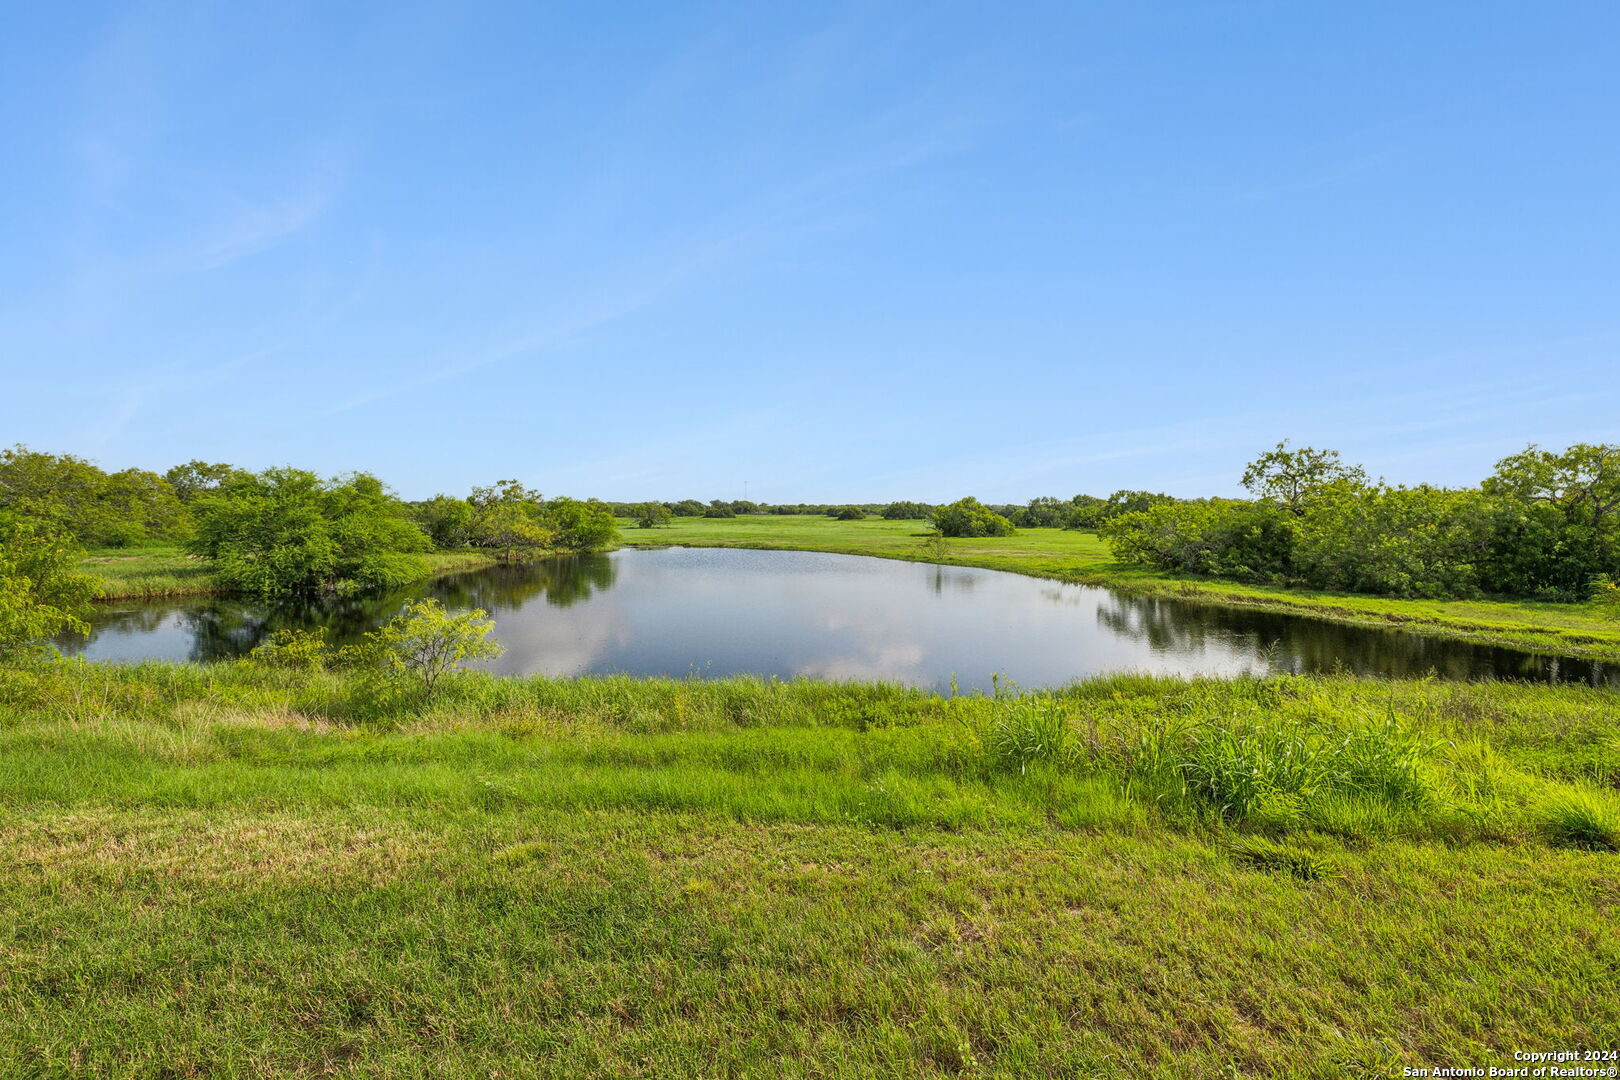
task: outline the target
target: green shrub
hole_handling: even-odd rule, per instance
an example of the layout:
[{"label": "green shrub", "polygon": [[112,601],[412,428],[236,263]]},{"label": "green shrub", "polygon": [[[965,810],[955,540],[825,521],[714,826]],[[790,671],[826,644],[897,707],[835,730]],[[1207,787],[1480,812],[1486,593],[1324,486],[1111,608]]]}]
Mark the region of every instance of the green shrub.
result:
[{"label": "green shrub", "polygon": [[1119,559],[1174,572],[1214,575],[1253,581],[1280,580],[1288,574],[1292,560],[1294,519],[1282,509],[1269,505],[1226,500],[1212,500],[1205,502],[1164,502],[1144,510],[1121,513],[1097,525]]},{"label": "green shrub", "polygon": [[485,611],[477,609],[457,614],[449,614],[437,600],[425,599],[407,603],[401,614],[368,635],[362,650],[368,652],[385,672],[416,686],[424,702],[431,700],[444,676],[470,661],[498,657],[504,649],[499,643],[486,640],[494,625]]},{"label": "green shrub", "polygon": [[610,509],[597,499],[577,500],[560,496],[546,503],[546,512],[554,531],[556,545],[563,550],[579,552],[599,551],[618,538],[617,523]]},{"label": "green shrub", "polygon": [[311,472],[293,469],[270,469],[258,474],[236,473],[215,490],[199,496],[191,506],[198,528],[189,550],[214,560],[217,579],[227,588],[266,597],[293,593],[358,591],[402,584],[416,575],[416,564],[402,553],[427,550],[428,537],[405,516],[404,506],[374,477],[363,474],[326,482]]},{"label": "green shrub", "polygon": [[952,537],[986,537],[1011,535],[1015,530],[1010,521],[981,504],[976,498],[968,497],[935,510],[933,517],[934,526],[942,535]]},{"label": "green shrub", "polygon": [[[432,703],[447,676],[472,660],[497,658],[504,649],[499,643],[487,640],[494,624],[481,609],[451,615],[436,599],[407,602],[400,614],[370,633],[360,643],[333,650],[324,630],[278,630],[248,655],[250,665],[284,671],[311,673],[331,669],[340,674],[341,691],[333,701],[339,720],[370,720],[401,714]],[[331,713],[333,708],[317,706],[313,711]]]},{"label": "green shrub", "polygon": [[639,528],[648,529],[658,527],[666,527],[670,525],[674,516],[670,508],[659,502],[646,502],[633,507],[632,514]]},{"label": "green shrub", "polygon": [[20,445],[0,451],[0,514],[31,521],[43,531],[66,537],[81,545],[100,547],[123,547],[147,541],[180,539],[190,530],[190,520],[170,483],[162,476],[135,468],[110,474],[83,458],[39,452]]},{"label": "green shrub", "polygon": [[88,632],[84,619],[97,586],[92,578],[72,571],[77,562],[77,552],[60,538],[39,532],[31,522],[0,518],[0,661],[37,649],[41,642],[62,631]]},{"label": "green shrub", "polygon": [[324,669],[332,657],[324,627],[314,630],[286,629],[275,631],[262,643],[253,649],[248,658],[250,662],[269,668],[286,670],[317,671]]}]

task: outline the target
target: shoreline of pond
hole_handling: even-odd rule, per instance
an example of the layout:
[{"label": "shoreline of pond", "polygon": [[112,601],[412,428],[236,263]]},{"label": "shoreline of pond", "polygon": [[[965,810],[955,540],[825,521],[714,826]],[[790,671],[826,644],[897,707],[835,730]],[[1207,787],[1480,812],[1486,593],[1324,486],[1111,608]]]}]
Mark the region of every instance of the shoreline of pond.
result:
[{"label": "shoreline of pond", "polygon": [[[1534,621],[1519,625],[1494,624],[1439,613],[1415,614],[1396,609],[1401,599],[1351,594],[1309,594],[1281,587],[1251,586],[1214,579],[1176,578],[1147,571],[1114,572],[1100,567],[1080,569],[1022,562],[1017,551],[991,554],[948,553],[945,559],[921,551],[893,550],[830,539],[821,543],[801,537],[733,539],[686,535],[675,538],[637,534],[645,531],[628,529],[613,549],[655,550],[668,547],[804,551],[998,571],[1069,584],[1096,586],[1138,595],[1157,596],[1220,607],[1263,610],[1345,626],[1402,631],[1428,637],[1504,648],[1550,658],[1620,663],[1620,621],[1610,637]],[[125,554],[95,553],[81,561],[81,568],[100,578],[103,588],[95,603],[233,596],[231,591],[197,579],[209,572],[176,549],[159,547]],[[458,550],[423,554],[419,582],[503,564],[498,558],[481,551]],[[100,572],[112,560],[149,561],[160,564],[125,580]],[[1481,602],[1511,605],[1522,611],[1524,602],[1496,598]],[[516,565],[558,557],[562,553],[550,551]]]},{"label": "shoreline of pond", "polygon": [[[1591,636],[1544,624],[1527,628],[1496,626],[1443,617],[1426,618],[1391,610],[1381,612],[1361,610],[1333,603],[1333,598],[1367,604],[1398,603],[1399,599],[1353,594],[1326,594],[1328,601],[1305,595],[1292,596],[1258,591],[1264,588],[1214,579],[1175,578],[1150,572],[1114,573],[1017,565],[1009,561],[1017,556],[957,556],[943,561],[920,552],[861,550],[842,546],[793,543],[753,543],[722,540],[683,539],[664,542],[624,542],[619,547],[649,550],[674,547],[806,551],[1007,572],[1067,584],[1093,586],[1138,595],[1160,597],[1225,608],[1270,610],[1290,616],[1367,629],[1395,630],[1435,638],[1504,648],[1550,658],[1620,663],[1620,622],[1616,626],[1614,638]],[[1490,602],[1514,603],[1493,598]]]},{"label": "shoreline of pond", "polygon": [[[1262,662],[1274,672],[1323,673],[1341,669],[1391,679],[1421,678],[1432,672],[1450,680],[1489,678],[1537,682],[1590,681],[1599,685],[1615,684],[1607,658],[1572,655],[1568,651],[1524,649],[1487,635],[1440,634],[1430,628],[1383,620],[1321,618],[1316,611],[1290,610],[1282,605],[1223,603],[1177,588],[1134,588],[1131,585],[1052,573],[1006,572],[1001,567],[974,565],[967,558],[949,564],[919,558],[882,558],[883,564],[963,570],[1007,581],[1050,581],[1109,594],[1100,618],[1141,642],[1155,637],[1173,656],[1197,645],[1199,634],[1247,636],[1249,652],[1280,646],[1285,651]],[[139,604],[153,621],[169,612],[169,634],[180,625],[171,619],[201,619],[218,636],[221,617],[236,627],[231,636],[262,634],[265,627],[298,625],[297,620],[353,619],[356,611],[377,605],[387,606],[391,594],[273,602],[260,608],[260,602],[217,593],[188,596],[130,597],[108,603]],[[549,579],[582,573],[568,568],[564,557],[503,564],[483,558],[481,567],[464,562],[403,587],[411,596],[426,590],[467,591],[462,603],[470,607],[516,610],[482,589],[503,587],[479,579],[504,567],[510,574],[491,579],[493,582]],[[625,544],[618,552],[580,557],[621,565],[620,559],[633,553],[652,555],[657,551],[773,552],[822,555],[876,567],[870,555],[736,544]],[[729,596],[733,574],[740,585],[759,572],[759,563],[722,563],[709,571],[708,596]],[[718,663],[749,646],[749,637],[711,637],[703,658]],[[1043,618],[1044,606],[1021,599],[998,615],[1018,622]],[[894,598],[859,618],[882,622],[915,606]],[[778,622],[755,628],[754,635],[779,636],[779,629],[796,625],[803,612],[786,611]],[[917,633],[901,624],[880,632],[886,646],[899,648]],[[95,619],[98,634],[113,632],[133,611],[117,615],[102,605],[108,617]],[[205,651],[201,659],[226,659],[249,648],[238,641],[229,653]],[[634,676],[668,674],[667,670],[628,667],[621,670]],[[617,572],[607,565],[583,572],[604,574],[609,589]],[[1137,657],[1143,671],[1163,662],[1148,656]],[[1077,676],[1091,647],[1078,654]],[[144,658],[137,652],[123,652],[123,659]],[[531,588],[557,589],[560,581]],[[150,659],[180,659],[178,656],[153,655]],[[799,647],[790,634],[788,649]],[[70,653],[83,651],[64,644]]]}]

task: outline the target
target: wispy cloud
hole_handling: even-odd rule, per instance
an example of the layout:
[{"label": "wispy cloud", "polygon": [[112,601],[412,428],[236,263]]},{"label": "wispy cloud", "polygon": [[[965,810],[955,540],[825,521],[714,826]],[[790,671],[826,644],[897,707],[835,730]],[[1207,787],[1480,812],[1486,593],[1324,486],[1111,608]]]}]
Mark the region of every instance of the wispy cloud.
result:
[{"label": "wispy cloud", "polygon": [[[969,448],[916,466],[866,478],[878,490],[933,491],[941,474],[955,477],[956,494],[971,492],[1018,500],[1043,493],[1066,497],[1078,489],[1106,495],[1105,486],[1139,486],[1131,477],[1151,473],[1177,495],[1236,494],[1242,464],[1279,439],[1336,448],[1394,482],[1475,483],[1499,456],[1540,435],[1549,442],[1620,440],[1620,419],[1601,431],[1544,430],[1548,419],[1592,399],[1592,384],[1573,389],[1566,377],[1553,384],[1530,372],[1452,389],[1418,389],[1385,381],[1317,405],[1280,412],[1270,406],[1140,425],[1114,425],[1071,438],[1034,439],[988,452]],[[1607,394],[1620,408],[1620,385],[1609,377]],[[1110,466],[1128,461],[1152,461],[1151,468]],[[1612,369],[1592,364],[1593,376],[1609,375]]]},{"label": "wispy cloud", "polygon": [[[929,115],[923,110],[899,109],[875,122],[879,125],[862,146],[805,174],[787,177],[716,209],[693,225],[675,221],[659,235],[597,267],[567,295],[536,298],[554,314],[513,329],[501,340],[459,356],[430,361],[431,370],[343,399],[311,418],[324,419],[469,375],[492,366],[567,349],[590,332],[652,307],[707,274],[778,248],[824,220],[826,213],[854,192],[970,147],[978,128],[978,119],[958,114]],[[602,202],[602,190],[624,190],[620,169],[629,169],[635,155],[615,156],[606,164],[607,175],[588,184],[581,209],[586,213],[609,214]]]},{"label": "wispy cloud", "polygon": [[117,293],[170,277],[218,270],[271,249],[312,227],[329,210],[342,187],[352,150],[330,131],[313,131],[274,169],[245,172],[234,162],[184,150],[190,131],[175,118],[182,108],[192,109],[193,84],[217,13],[207,4],[133,5],[90,52],[80,71],[78,125],[66,138],[78,162],[79,222],[65,238],[75,275],[64,291]]}]

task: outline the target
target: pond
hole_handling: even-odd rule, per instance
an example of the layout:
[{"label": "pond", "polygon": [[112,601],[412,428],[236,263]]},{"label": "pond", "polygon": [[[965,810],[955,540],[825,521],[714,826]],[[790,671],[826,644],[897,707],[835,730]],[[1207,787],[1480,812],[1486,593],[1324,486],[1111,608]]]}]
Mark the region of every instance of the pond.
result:
[{"label": "pond", "polygon": [[611,673],[714,677],[741,674],[838,680],[887,680],[935,690],[989,690],[997,676],[1025,688],[1051,687],[1100,673],[1139,672],[1185,676],[1344,671],[1373,676],[1518,679],[1620,685],[1620,665],[1543,656],[1387,629],[1346,626],[1259,609],[1229,608],[1060,583],[1004,572],[810,552],[669,548],[561,558],[442,577],[387,596],[273,605],[227,598],[120,602],[101,607],[89,635],[59,641],[64,653],[100,660],[216,660],[244,655],[276,628],[326,626],[336,642],[353,640],[387,618],[409,597],[434,596],[453,609],[482,608],[492,613],[505,654],[487,667],[502,673],[564,675]]}]

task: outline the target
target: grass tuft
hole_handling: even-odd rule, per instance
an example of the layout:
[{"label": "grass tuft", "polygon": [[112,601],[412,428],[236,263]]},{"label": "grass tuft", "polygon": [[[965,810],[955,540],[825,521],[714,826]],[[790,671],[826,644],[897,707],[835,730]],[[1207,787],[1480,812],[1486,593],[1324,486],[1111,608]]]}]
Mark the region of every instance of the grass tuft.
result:
[{"label": "grass tuft", "polygon": [[1556,846],[1592,851],[1620,851],[1620,826],[1613,811],[1586,793],[1576,793],[1557,797],[1546,805],[1543,811],[1542,824],[1549,841]]},{"label": "grass tuft", "polygon": [[1037,762],[1063,764],[1072,757],[1075,740],[1073,727],[1061,703],[1047,696],[1000,700],[981,730],[980,739],[992,767],[1024,774]]},{"label": "grass tuft", "polygon": [[1302,881],[1311,882],[1339,877],[1342,873],[1338,864],[1330,858],[1299,845],[1280,842],[1261,836],[1245,836],[1234,839],[1227,849],[1235,862],[1251,869],[1295,878]]}]

